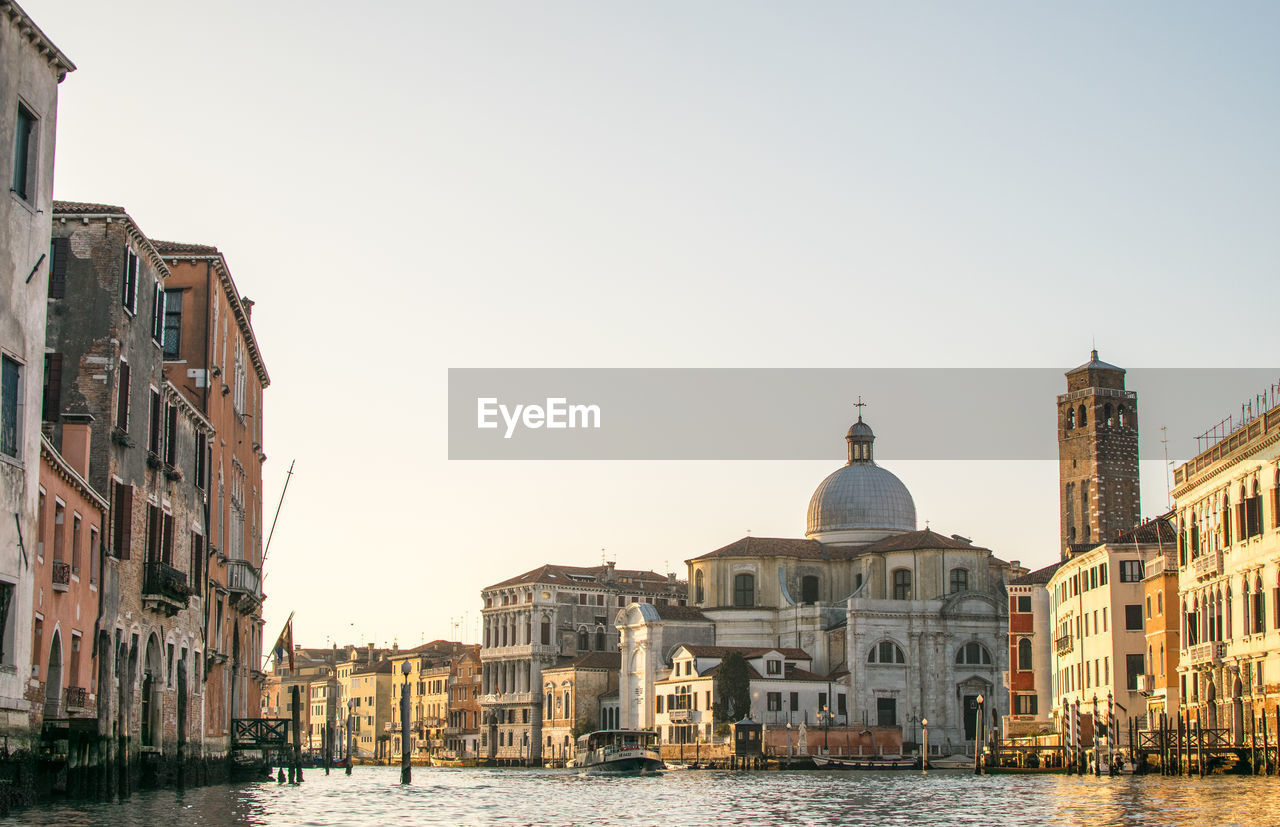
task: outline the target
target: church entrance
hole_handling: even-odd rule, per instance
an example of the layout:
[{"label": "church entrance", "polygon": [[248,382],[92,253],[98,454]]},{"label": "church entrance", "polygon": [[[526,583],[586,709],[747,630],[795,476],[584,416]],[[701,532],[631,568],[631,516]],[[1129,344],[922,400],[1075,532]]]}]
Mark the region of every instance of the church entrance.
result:
[{"label": "church entrance", "polygon": [[897,726],[896,713],[896,698],[891,698],[881,697],[877,699],[877,725],[883,727]]},{"label": "church entrance", "polygon": [[977,695],[963,695],[963,705],[964,737],[966,741],[971,741],[976,738],[977,730]]}]

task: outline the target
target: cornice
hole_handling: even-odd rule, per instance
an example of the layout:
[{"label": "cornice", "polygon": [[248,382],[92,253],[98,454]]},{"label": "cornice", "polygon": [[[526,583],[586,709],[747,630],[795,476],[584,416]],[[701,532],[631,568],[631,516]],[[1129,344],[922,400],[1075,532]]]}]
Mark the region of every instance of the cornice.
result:
[{"label": "cornice", "polygon": [[235,316],[261,384],[264,389],[270,384],[270,379],[254,333],[249,315],[239,294],[224,257],[221,252],[196,253],[192,252],[176,252],[162,255],[167,261],[199,261],[210,262],[218,276],[221,285]]},{"label": "cornice", "polygon": [[0,12],[7,16],[21,35],[45,58],[49,66],[58,71],[57,79],[60,83],[67,73],[73,71],[77,68],[71,61],[44,33],[21,7],[11,0],[0,0]]},{"label": "cornice", "polygon": [[41,454],[49,463],[58,474],[60,478],[74,486],[80,493],[95,504],[105,514],[109,507],[107,500],[101,495],[73,468],[69,464],[47,438],[42,433],[41,438]]}]

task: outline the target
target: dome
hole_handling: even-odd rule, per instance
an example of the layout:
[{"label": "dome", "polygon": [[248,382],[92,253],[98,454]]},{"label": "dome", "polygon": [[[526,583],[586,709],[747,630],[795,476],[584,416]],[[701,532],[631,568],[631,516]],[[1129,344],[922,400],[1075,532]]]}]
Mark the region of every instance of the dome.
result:
[{"label": "dome", "polygon": [[873,462],[871,448],[874,438],[872,430],[860,418],[849,431],[846,440],[849,444],[849,462],[830,475],[815,490],[808,507],[806,536],[821,542],[873,542],[893,534],[916,530],[916,510],[910,492],[897,476]]}]

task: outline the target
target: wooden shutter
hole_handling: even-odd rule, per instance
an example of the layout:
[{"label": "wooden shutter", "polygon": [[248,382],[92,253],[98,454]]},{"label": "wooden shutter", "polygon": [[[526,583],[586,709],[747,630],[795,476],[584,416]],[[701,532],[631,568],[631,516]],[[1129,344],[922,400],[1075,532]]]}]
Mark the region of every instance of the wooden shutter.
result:
[{"label": "wooden shutter", "polygon": [[50,298],[65,298],[67,261],[70,251],[69,238],[53,238],[51,244],[50,278],[48,294]]},{"label": "wooden shutter", "polygon": [[60,401],[62,364],[63,358],[61,353],[51,353],[45,355],[45,381],[42,420],[56,423],[60,412]]},{"label": "wooden shutter", "polygon": [[122,360],[119,366],[119,378],[115,426],[123,431],[128,431],[129,399],[131,386],[130,379],[130,367],[128,363]]},{"label": "wooden shutter", "polygon": [[121,483],[116,483],[115,488],[113,523],[113,550],[116,557],[123,560],[130,558],[132,518],[132,486]]}]

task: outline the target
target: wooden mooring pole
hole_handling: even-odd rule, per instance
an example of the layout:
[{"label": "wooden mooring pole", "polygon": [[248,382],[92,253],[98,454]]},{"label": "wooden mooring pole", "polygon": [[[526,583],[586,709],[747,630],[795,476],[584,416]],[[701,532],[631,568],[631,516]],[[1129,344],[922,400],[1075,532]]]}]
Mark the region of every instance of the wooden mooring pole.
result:
[{"label": "wooden mooring pole", "polygon": [[301,735],[300,726],[300,713],[301,703],[299,686],[295,685],[291,687],[292,713],[292,729],[293,737],[292,760],[291,765],[294,771],[294,775],[298,783],[302,782],[301,750],[300,739]]}]

